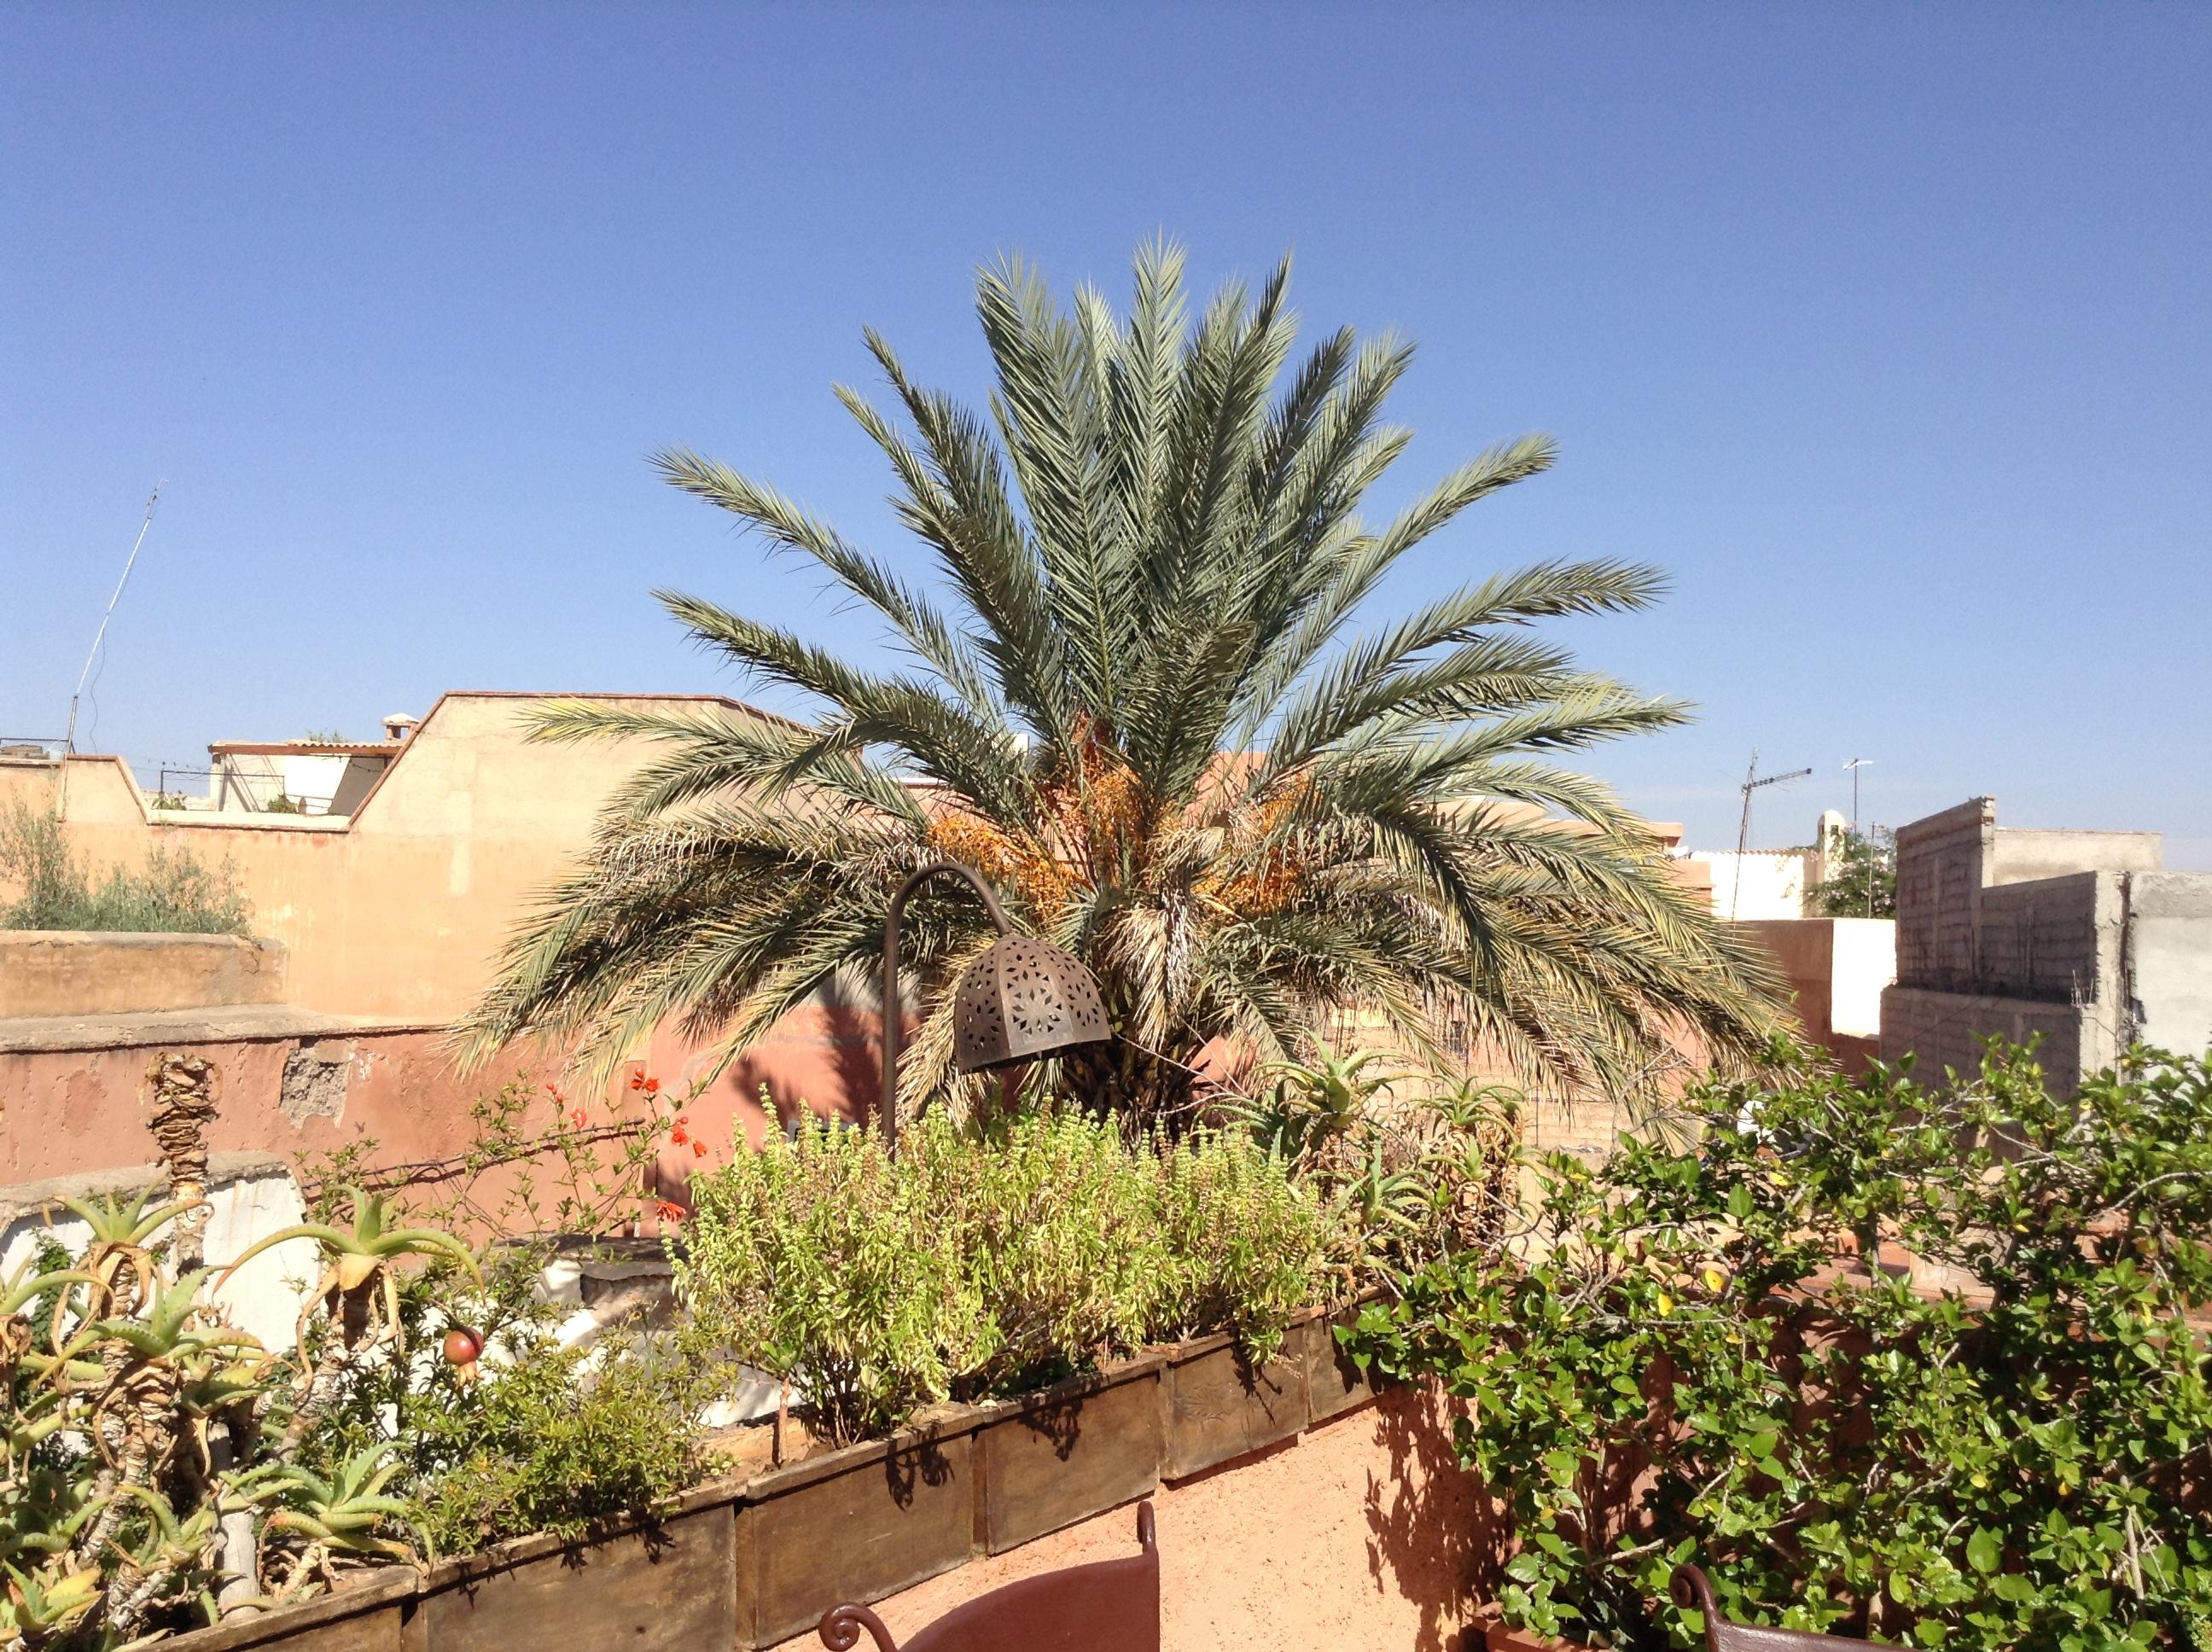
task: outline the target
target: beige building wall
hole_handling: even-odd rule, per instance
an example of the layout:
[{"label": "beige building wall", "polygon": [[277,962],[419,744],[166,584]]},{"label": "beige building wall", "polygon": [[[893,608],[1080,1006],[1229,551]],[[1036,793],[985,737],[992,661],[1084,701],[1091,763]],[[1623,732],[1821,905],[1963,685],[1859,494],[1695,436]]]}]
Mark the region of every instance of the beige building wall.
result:
[{"label": "beige building wall", "polygon": [[[205,861],[232,863],[252,908],[252,932],[283,943],[291,958],[288,999],[301,1007],[339,1014],[450,1022],[467,1009],[491,976],[499,949],[535,894],[556,878],[586,843],[599,807],[648,755],[645,742],[530,744],[522,738],[520,714],[547,696],[459,692],[443,696],[350,817],[220,814],[153,810],[125,762],[112,756],[0,762],[0,807],[10,796],[62,808],[70,844],[95,866],[139,865],[155,845],[189,848]],[[605,696],[617,703],[666,708],[671,702],[743,707],[709,696]]]}]

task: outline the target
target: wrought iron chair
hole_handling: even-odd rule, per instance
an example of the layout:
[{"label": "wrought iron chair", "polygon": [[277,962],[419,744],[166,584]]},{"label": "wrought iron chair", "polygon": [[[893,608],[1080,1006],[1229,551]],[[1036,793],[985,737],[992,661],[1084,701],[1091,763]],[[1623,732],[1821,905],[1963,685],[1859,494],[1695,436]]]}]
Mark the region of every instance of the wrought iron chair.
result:
[{"label": "wrought iron chair", "polygon": [[1836,1652],[1837,1649],[1878,1647],[1879,1643],[1844,1637],[1738,1624],[1722,1618],[1709,1579],[1700,1568],[1686,1564],[1675,1569],[1670,1579],[1670,1594],[1679,1608],[1698,1610],[1703,1615],[1709,1652]]},{"label": "wrought iron chair", "polygon": [[[1138,1505],[1136,1527],[1140,1552],[1133,1557],[1085,1564],[1019,1581],[965,1603],[916,1633],[903,1652],[1161,1652],[1160,1574],[1152,1506],[1148,1500]],[[832,1607],[817,1625],[819,1638],[833,1652],[851,1652],[865,1627],[879,1652],[902,1652],[873,1611],[854,1603]]]}]

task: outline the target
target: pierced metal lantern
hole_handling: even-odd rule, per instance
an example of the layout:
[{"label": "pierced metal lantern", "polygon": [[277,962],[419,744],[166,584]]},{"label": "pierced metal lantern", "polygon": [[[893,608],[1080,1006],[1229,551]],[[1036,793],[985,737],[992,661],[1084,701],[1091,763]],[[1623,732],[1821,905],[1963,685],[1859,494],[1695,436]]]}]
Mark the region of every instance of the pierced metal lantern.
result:
[{"label": "pierced metal lantern", "polygon": [[964,972],[956,987],[953,1011],[954,1064],[960,1072],[971,1072],[1024,1061],[1071,1047],[1107,1040],[1111,1035],[1097,983],[1090,971],[1069,953],[1042,941],[1020,934],[1003,934]]}]

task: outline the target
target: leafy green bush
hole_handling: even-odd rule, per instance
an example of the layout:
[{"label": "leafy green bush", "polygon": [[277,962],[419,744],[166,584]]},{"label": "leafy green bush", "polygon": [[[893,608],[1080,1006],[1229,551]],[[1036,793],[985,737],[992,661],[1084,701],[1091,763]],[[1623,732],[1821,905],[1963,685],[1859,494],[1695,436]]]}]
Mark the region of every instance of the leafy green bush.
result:
[{"label": "leafy green bush", "polygon": [[250,910],[229,862],[211,869],[187,848],[154,847],[137,872],[112,867],[97,884],[69,848],[57,813],[34,811],[15,799],[0,814],[0,884],[15,886],[17,898],[0,907],[0,929],[127,932],[246,933]]},{"label": "leafy green bush", "polygon": [[[2027,1053],[2010,1052],[1944,1094],[1882,1069],[1856,1084],[1827,1077],[1770,1091],[1720,1085],[1692,1098],[1704,1138],[1686,1152],[1627,1140],[1601,1169],[1549,1160],[1535,1227],[1511,1253],[1464,1253],[1419,1272],[1400,1303],[1368,1309],[1350,1339],[1358,1357],[1401,1377],[1434,1376],[1472,1403],[1458,1448],[1504,1503],[1520,1541],[1500,1602],[1516,1625],[1623,1644],[1662,1631],[1678,1647],[1702,1643],[1698,1619],[1662,1603],[1669,1569],[1693,1558],[1711,1573],[1723,1611],[1760,1622],[1876,1634],[1930,1647],[2085,1649],[2212,1642],[2212,1362],[2203,1312],[2212,1301],[2212,1073],[2204,1063],[2142,1053],[2062,1101]],[[1839,1260],[1887,1236],[1937,1272],[1917,1281]]]},{"label": "leafy green bush", "polygon": [[1071,1115],[1022,1118],[980,1137],[934,1114],[907,1133],[894,1162],[874,1135],[815,1121],[690,1183],[694,1202],[678,1286],[702,1329],[737,1358],[786,1376],[808,1403],[817,1431],[842,1442],[887,1430],[928,1404],[1029,1387],[1168,1336],[1233,1328],[1255,1358],[1273,1351],[1289,1314],[1326,1296],[1344,1230],[1322,1202],[1240,1133],[1125,1145],[1114,1124]]},{"label": "leafy green bush", "polygon": [[468,1553],[510,1537],[543,1531],[574,1538],[612,1518],[651,1509],[697,1481],[708,1469],[698,1418],[716,1393],[720,1366],[679,1337],[668,1345],[619,1335],[588,1349],[560,1346],[551,1331],[561,1311],[533,1300],[529,1291],[545,1257],[536,1247],[514,1247],[489,1274],[488,1293],[471,1296],[469,1314],[482,1322],[487,1351],[476,1371],[463,1373],[431,1352],[453,1324],[457,1281],[443,1272],[410,1279],[403,1309],[410,1346],[426,1351],[412,1361],[360,1363],[302,1448],[302,1461],[328,1470],[369,1449],[388,1452],[399,1470],[393,1488],[407,1500],[409,1525],[434,1553]]}]

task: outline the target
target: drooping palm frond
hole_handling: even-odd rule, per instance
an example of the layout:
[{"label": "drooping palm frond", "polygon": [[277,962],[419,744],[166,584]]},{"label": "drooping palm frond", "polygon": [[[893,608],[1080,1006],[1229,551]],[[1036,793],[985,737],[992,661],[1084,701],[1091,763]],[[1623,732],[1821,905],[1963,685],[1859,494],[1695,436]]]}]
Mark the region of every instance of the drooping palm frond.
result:
[{"label": "drooping palm frond", "polygon": [[[1087,288],[1063,309],[1032,268],[1012,260],[980,274],[976,304],[994,380],[983,413],[920,382],[882,337],[865,337],[890,403],[836,392],[892,469],[896,515],[925,551],[928,576],[859,548],[775,489],[681,447],[655,460],[669,482],[729,512],[778,550],[812,560],[883,625],[904,667],[867,669],[797,634],[673,592],[661,598],[698,644],[813,702],[802,725],[720,709],[671,713],[576,701],[542,708],[538,738],[641,738],[651,754],[608,806],[589,853],[519,930],[465,1033],[477,1054],[528,1034],[577,1041],[608,1062],[670,1019],[734,1053],[815,993],[864,991],[889,895],[912,869],[951,854],[994,879],[1018,921],[1079,953],[1100,976],[1124,1041],[1050,1070],[1047,1082],[1151,1115],[1175,1107],[1202,1051],[1301,1060],[1350,1011],[1382,1023],[1412,1056],[1509,1066],[1530,1082],[1639,1100],[1670,1049],[1747,1060],[1765,1045],[1772,981],[1672,877],[1659,847],[1604,787],[1560,762],[1598,743],[1676,726],[1687,710],[1584,669],[1531,625],[1563,616],[1638,611],[1662,594],[1656,570],[1620,560],[1549,562],[1493,574],[1379,623],[1369,611],[1384,577],[1485,497],[1549,469],[1555,450],[1540,434],[1499,444],[1456,468],[1377,527],[1362,519],[1362,500],[1410,439],[1383,416],[1411,348],[1335,331],[1295,364],[1287,261],[1254,293],[1226,287],[1192,319],[1178,249],[1140,249],[1127,317]],[[901,1084],[909,1108],[947,1083],[951,1045],[944,987],[989,938],[984,916],[957,896],[927,895],[908,911],[907,956],[926,1015]]]}]

